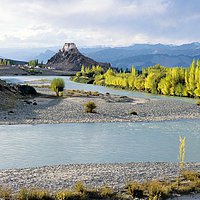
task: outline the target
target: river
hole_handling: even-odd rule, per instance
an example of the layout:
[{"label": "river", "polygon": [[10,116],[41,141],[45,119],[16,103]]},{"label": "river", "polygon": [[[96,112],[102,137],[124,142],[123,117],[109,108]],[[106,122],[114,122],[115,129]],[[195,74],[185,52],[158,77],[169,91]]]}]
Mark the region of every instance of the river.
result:
[{"label": "river", "polygon": [[[0,126],[0,169],[11,168],[34,167],[38,166],[64,164],[71,163],[99,163],[132,162],[142,162],[146,161],[155,162],[159,161],[178,162],[178,157],[179,135],[186,136],[186,161],[191,162],[197,161],[200,162],[200,150],[199,146],[200,140],[200,120],[179,120],[175,121],[154,122],[146,123],[141,122],[135,123],[80,123],[33,125],[4,125]],[[68,77],[64,77],[67,89],[80,89],[96,91],[103,93],[110,92],[108,93],[146,98],[168,99],[194,102],[194,99],[184,98],[176,98],[122,90],[115,90],[110,88],[99,86],[82,84],[71,82]],[[21,83],[27,81],[45,78],[51,79],[55,77],[2,77],[10,82]]]}]

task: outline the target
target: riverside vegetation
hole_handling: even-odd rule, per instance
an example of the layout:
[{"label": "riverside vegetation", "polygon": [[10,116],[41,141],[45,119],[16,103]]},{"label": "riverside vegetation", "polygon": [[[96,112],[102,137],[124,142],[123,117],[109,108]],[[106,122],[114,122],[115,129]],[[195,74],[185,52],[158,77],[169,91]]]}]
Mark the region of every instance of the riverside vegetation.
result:
[{"label": "riverside vegetation", "polygon": [[152,200],[157,200],[166,199],[170,197],[177,196],[194,192],[196,193],[200,192],[200,173],[195,171],[182,171],[181,177],[179,181],[179,185],[177,185],[177,180],[168,180],[162,181],[156,180],[140,183],[134,180],[126,184],[122,191],[114,191],[111,187],[105,186],[98,188],[87,188],[83,182],[77,182],[72,189],[64,189],[57,191],[53,193],[45,189],[35,188],[22,188],[16,193],[12,193],[12,189],[0,187],[0,198],[7,200],[93,200],[97,199],[130,200],[136,198]]},{"label": "riverside vegetation", "polygon": [[52,80],[51,83],[51,87],[50,85],[51,90],[55,92],[56,94],[56,96],[60,96],[60,93],[64,90],[65,84],[63,79],[59,78],[56,78]]},{"label": "riverside vegetation", "polygon": [[191,66],[187,68],[179,67],[168,68],[168,67],[161,66],[158,64],[154,66],[151,66],[147,68],[143,68],[142,71],[137,71],[133,66],[130,72],[117,72],[113,69],[109,69],[105,72],[100,66],[94,66],[90,68],[82,66],[81,71],[76,73],[76,76],[71,78],[73,81],[90,84],[91,83],[98,85],[106,86],[110,86],[119,88],[132,90],[143,91],[156,94],[160,94],[173,96],[192,97],[200,97],[200,61],[193,60]]}]

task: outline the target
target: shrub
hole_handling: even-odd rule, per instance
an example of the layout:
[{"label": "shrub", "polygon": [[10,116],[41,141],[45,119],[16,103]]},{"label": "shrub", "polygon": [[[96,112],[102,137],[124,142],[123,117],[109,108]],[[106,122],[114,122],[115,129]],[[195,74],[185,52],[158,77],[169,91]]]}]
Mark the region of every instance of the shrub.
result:
[{"label": "shrub", "polygon": [[142,185],[135,181],[131,182],[125,187],[126,192],[130,195],[135,198],[140,198],[144,197],[143,190],[144,192],[144,188],[142,188]]},{"label": "shrub", "polygon": [[76,75],[77,77],[81,77],[82,76],[82,72],[77,72]]},{"label": "shrub", "polygon": [[89,101],[85,103],[84,106],[84,111],[87,113],[95,113],[95,110],[94,110],[97,106],[96,105],[93,101]]},{"label": "shrub", "polygon": [[51,83],[51,90],[57,93],[56,94],[58,97],[59,95],[59,93],[62,92],[65,86],[64,80],[60,78],[56,78],[52,80]]},{"label": "shrub", "polygon": [[52,198],[50,194],[47,190],[39,189],[27,189],[23,188],[25,189],[21,189],[18,193],[15,198],[17,200],[51,200]]},{"label": "shrub", "polygon": [[200,106],[200,100],[198,101],[197,101],[196,105],[199,106]]},{"label": "shrub", "polygon": [[0,188],[0,199],[6,200],[10,200],[12,196],[11,191],[10,189],[2,188]]},{"label": "shrub", "polygon": [[171,191],[171,187],[158,181],[152,181],[148,183],[147,182],[147,187],[149,198],[149,199],[153,199],[151,200],[155,199],[158,200],[156,199],[161,199],[161,198],[169,196],[169,195]]},{"label": "shrub", "polygon": [[72,191],[64,190],[66,191],[60,191],[55,193],[55,200],[77,200],[81,199],[81,198],[80,194]]},{"label": "shrub", "polygon": [[84,192],[86,189],[86,187],[83,182],[77,182],[74,186],[74,190],[79,193],[84,193]]},{"label": "shrub", "polygon": [[99,96],[99,94],[96,90],[96,92],[92,92],[92,96]]},{"label": "shrub", "polygon": [[112,189],[110,187],[106,186],[104,187],[102,187],[100,191],[100,193],[101,197],[105,198],[108,199],[106,198],[111,198],[113,195],[114,194]]},{"label": "shrub", "polygon": [[198,181],[196,180],[200,179],[200,173],[195,171],[190,171],[184,170],[182,173],[183,177],[187,180],[192,181]]}]

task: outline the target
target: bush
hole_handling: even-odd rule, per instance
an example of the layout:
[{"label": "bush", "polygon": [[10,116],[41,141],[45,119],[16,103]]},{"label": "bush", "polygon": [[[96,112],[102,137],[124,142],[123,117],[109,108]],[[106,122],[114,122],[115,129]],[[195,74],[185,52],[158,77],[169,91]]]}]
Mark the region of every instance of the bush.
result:
[{"label": "bush", "polygon": [[165,184],[160,182],[161,181],[152,181],[147,183],[147,187],[149,198],[150,199],[157,199],[155,200],[159,199],[169,196],[169,195],[171,191],[171,187]]},{"label": "bush", "polygon": [[51,200],[52,198],[50,194],[47,190],[41,189],[27,189],[23,188],[25,189],[21,189],[17,195],[16,194],[15,200]]},{"label": "bush", "polygon": [[85,103],[84,106],[84,111],[87,113],[95,113],[95,110],[94,110],[97,106],[96,105],[93,101],[89,101]]},{"label": "bush", "polygon": [[55,193],[55,200],[77,200],[81,199],[81,195],[80,194],[73,191],[70,191],[66,190],[64,191],[60,191]]},{"label": "bush", "polygon": [[51,90],[55,92],[56,92],[56,96],[59,96],[59,93],[62,92],[65,86],[64,80],[60,78],[56,78],[52,80],[51,83]]},{"label": "bush", "polygon": [[11,191],[10,189],[2,188],[0,188],[0,199],[6,200],[10,200],[12,196]]},{"label": "bush", "polygon": [[182,173],[183,177],[187,180],[192,181],[197,181],[200,177],[200,173],[195,171],[190,171],[184,170]]},{"label": "bush", "polygon": [[134,198],[140,198],[144,197],[143,190],[144,192],[144,188],[142,188],[142,185],[135,181],[131,182],[125,187],[126,192]]},{"label": "bush", "polygon": [[86,189],[86,187],[83,182],[77,182],[74,186],[74,191],[75,191],[79,193],[84,193],[84,192]]},{"label": "bush", "polygon": [[112,189],[110,187],[104,186],[106,187],[102,187],[100,191],[101,198],[102,197],[108,199],[112,197],[114,193]]}]

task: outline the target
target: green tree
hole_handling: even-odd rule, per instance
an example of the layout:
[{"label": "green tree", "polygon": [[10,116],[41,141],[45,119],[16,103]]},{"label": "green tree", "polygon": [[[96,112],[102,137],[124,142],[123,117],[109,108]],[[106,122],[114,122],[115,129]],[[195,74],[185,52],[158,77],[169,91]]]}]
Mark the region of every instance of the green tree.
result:
[{"label": "green tree", "polygon": [[51,87],[50,85],[51,90],[55,92],[57,97],[58,95],[59,97],[60,92],[62,92],[64,90],[65,84],[64,80],[60,78],[56,78],[52,80],[51,83]]},{"label": "green tree", "polygon": [[148,92],[157,93],[157,84],[158,86],[157,80],[158,82],[157,77],[158,76],[154,73],[150,73],[147,77],[145,81],[145,90]]},{"label": "green tree", "polygon": [[38,64],[38,60],[30,60],[28,64],[30,65],[28,66],[36,67]]},{"label": "green tree", "polygon": [[170,93],[171,83],[171,79],[168,75],[166,78],[161,79],[161,80],[158,84],[158,89],[159,93],[166,95],[169,95]]},{"label": "green tree", "polygon": [[194,92],[196,87],[195,80],[195,74],[196,62],[194,59],[189,69],[188,85],[188,94],[189,92],[190,96],[194,96]]},{"label": "green tree", "polygon": [[141,76],[137,76],[139,77],[136,77],[134,84],[134,85],[137,90],[142,91],[145,89],[145,84],[144,83],[145,79]]},{"label": "green tree", "polygon": [[184,96],[184,90],[185,88],[183,84],[179,83],[175,86],[175,95],[178,96]]}]

